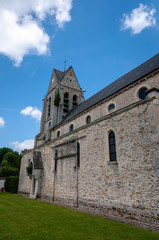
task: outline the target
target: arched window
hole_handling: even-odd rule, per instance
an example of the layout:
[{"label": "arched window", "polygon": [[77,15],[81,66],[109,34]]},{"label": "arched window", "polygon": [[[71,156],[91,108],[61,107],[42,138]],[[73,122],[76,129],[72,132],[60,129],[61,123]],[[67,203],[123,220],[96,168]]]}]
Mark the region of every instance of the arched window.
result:
[{"label": "arched window", "polygon": [[142,100],[144,100],[147,96],[148,95],[146,91],[149,90],[145,87],[144,87],[140,89],[138,93],[139,98]]},{"label": "arched window", "polygon": [[110,161],[116,161],[117,160],[116,155],[116,148],[115,135],[113,131],[112,131],[110,132],[109,133],[109,137],[108,135],[109,141],[109,153]]},{"label": "arched window", "polygon": [[28,166],[31,162],[31,159],[28,160]]},{"label": "arched window", "polygon": [[86,122],[88,125],[91,121],[91,116],[89,114],[86,118]]},{"label": "arched window", "polygon": [[60,137],[60,131],[57,131],[57,137]]},{"label": "arched window", "polygon": [[80,145],[78,141],[77,144],[77,166],[80,167]]},{"label": "arched window", "polygon": [[114,104],[110,104],[108,108],[108,111],[110,111],[114,109],[115,109],[115,105]]},{"label": "arched window", "polygon": [[29,176],[30,175],[31,175],[33,171],[33,165],[31,159],[29,159],[28,168],[27,166],[26,170]]},{"label": "arched window", "polygon": [[71,124],[69,129],[71,133],[74,129],[74,126],[75,125]]},{"label": "arched window", "polygon": [[51,97],[49,97],[48,108],[48,117],[50,117],[51,104]]},{"label": "arched window", "polygon": [[64,106],[63,110],[66,114],[69,110],[69,95],[67,91],[65,94],[64,92]]},{"label": "arched window", "polygon": [[73,95],[73,106],[74,108],[77,104],[77,96],[75,95]]}]

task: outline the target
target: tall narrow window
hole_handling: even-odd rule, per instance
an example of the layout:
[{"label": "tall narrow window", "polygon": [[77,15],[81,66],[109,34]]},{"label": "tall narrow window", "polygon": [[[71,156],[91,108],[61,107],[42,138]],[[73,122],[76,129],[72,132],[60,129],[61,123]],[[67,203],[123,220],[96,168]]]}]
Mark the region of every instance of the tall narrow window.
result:
[{"label": "tall narrow window", "polygon": [[55,154],[55,166],[54,167],[56,172],[57,168],[57,161],[58,153],[56,149]]},{"label": "tall narrow window", "polygon": [[86,122],[88,125],[91,121],[91,116],[89,114],[86,118]]},{"label": "tall narrow window", "polygon": [[51,104],[51,97],[49,97],[48,110],[48,117],[50,117]]},{"label": "tall narrow window", "polygon": [[66,114],[69,110],[69,95],[67,91],[64,95],[64,106],[63,110]]},{"label": "tall narrow window", "polygon": [[81,144],[77,143],[77,166],[80,167],[80,145]]},{"label": "tall narrow window", "polygon": [[69,129],[71,133],[74,129],[74,125],[72,123],[69,128]]},{"label": "tall narrow window", "polygon": [[57,131],[57,137],[60,137],[60,131]]},{"label": "tall narrow window", "polygon": [[77,95],[73,95],[73,106],[74,108],[77,104]]},{"label": "tall narrow window", "polygon": [[109,140],[109,151],[110,161],[116,161],[117,160],[116,155],[116,146],[115,139],[115,135],[113,131],[112,130],[109,134],[109,138],[108,136]]}]

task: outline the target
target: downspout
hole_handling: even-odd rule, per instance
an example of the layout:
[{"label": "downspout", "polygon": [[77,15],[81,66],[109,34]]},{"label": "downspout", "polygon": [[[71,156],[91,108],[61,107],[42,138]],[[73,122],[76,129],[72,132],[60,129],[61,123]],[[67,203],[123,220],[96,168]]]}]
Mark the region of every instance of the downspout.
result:
[{"label": "downspout", "polygon": [[76,149],[76,207],[80,206],[78,204],[78,150],[77,149],[78,139],[77,137],[75,141]]},{"label": "downspout", "polygon": [[[53,177],[53,200],[54,202],[55,192],[55,171],[56,157],[56,153],[54,159],[54,164]],[[56,152],[56,151],[55,150],[55,152]]]}]

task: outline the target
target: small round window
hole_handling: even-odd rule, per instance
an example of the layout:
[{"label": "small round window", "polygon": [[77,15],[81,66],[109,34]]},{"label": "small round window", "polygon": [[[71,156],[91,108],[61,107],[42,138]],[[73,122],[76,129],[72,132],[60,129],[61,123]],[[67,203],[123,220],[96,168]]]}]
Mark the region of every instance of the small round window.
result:
[{"label": "small round window", "polygon": [[60,137],[60,131],[57,132],[57,137]]},{"label": "small round window", "polygon": [[110,104],[108,108],[108,111],[110,111],[114,109],[115,109],[115,105],[114,104]]},{"label": "small round window", "polygon": [[71,133],[74,129],[74,125],[72,123],[70,126],[70,131]]},{"label": "small round window", "polygon": [[140,89],[138,95],[141,100],[143,100],[147,97],[148,93],[147,95],[147,89],[148,88],[144,87]]},{"label": "small round window", "polygon": [[86,118],[86,122],[88,125],[91,121],[91,116],[89,114]]}]

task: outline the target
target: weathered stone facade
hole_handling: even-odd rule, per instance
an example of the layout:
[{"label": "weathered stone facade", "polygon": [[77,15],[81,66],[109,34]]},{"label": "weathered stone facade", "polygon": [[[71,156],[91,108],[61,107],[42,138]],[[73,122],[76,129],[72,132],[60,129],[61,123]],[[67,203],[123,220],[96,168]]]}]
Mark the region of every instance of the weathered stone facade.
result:
[{"label": "weathered stone facade", "polygon": [[[138,219],[159,222],[159,93],[158,89],[159,79],[159,68],[125,87],[108,97],[78,114],[66,121],[59,117],[58,123],[54,124],[50,130],[50,141],[40,140],[36,137],[35,148],[32,150],[24,152],[22,160],[19,187],[19,192],[30,194],[32,181],[27,175],[26,168],[35,151],[41,152],[42,162],[42,167],[40,191],[40,197],[43,198],[53,199],[62,204],[75,205],[84,205],[94,207],[99,211],[112,213],[113,212]],[[109,134],[112,130],[115,134],[116,152],[117,161],[110,161]],[[139,91],[144,88],[148,89],[146,97],[142,101],[139,97]],[[46,128],[44,117],[46,110],[44,106],[43,111],[41,131],[44,133]],[[76,94],[81,103],[84,100],[81,89],[77,87]],[[63,85],[63,92],[59,92],[63,96],[64,92],[69,90],[66,84],[69,79],[65,78]],[[90,123],[85,122],[88,116],[92,117]],[[114,109],[108,110],[111,104],[115,105]],[[59,112],[59,116],[62,116],[62,106]],[[70,125],[74,125],[74,129],[70,131]],[[75,93],[71,87],[70,95]],[[80,108],[82,104],[72,109]],[[75,79],[75,85],[77,86],[77,79]],[[77,151],[77,143],[79,148]]]}]

